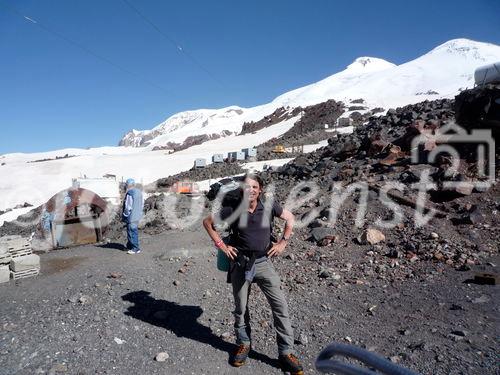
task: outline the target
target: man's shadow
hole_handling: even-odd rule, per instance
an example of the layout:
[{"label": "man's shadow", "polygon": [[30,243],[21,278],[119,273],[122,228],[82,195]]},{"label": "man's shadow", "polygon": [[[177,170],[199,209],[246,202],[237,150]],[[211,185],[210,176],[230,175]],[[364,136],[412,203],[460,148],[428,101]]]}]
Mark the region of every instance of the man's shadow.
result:
[{"label": "man's shadow", "polygon": [[[150,296],[150,292],[141,290],[128,293],[122,296],[122,300],[134,303],[134,305],[128,308],[125,314],[134,318],[168,330],[180,337],[185,337],[201,343],[210,345],[215,348],[230,354],[236,349],[235,345],[227,342],[218,336],[212,333],[210,328],[199,323],[197,319],[202,315],[203,309],[199,306],[180,305],[174,302],[156,299]],[[277,360],[271,358],[264,354],[259,353],[252,350],[249,355],[250,358],[260,361],[274,367],[279,368]]]}]

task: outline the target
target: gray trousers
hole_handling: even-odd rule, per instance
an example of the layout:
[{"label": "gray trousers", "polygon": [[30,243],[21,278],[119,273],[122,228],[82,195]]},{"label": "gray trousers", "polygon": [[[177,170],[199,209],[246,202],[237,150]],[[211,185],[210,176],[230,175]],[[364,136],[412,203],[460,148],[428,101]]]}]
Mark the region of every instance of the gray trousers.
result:
[{"label": "gray trousers", "polygon": [[[268,301],[271,307],[276,335],[279,355],[287,355],[293,352],[294,336],[289,316],[288,307],[281,285],[281,280],[270,260],[266,260],[255,265],[256,271],[254,281],[261,289]],[[235,311],[234,309],[235,322],[234,326],[238,345],[250,345],[251,341],[251,336],[250,317],[248,309],[248,303],[251,287],[251,283],[245,280],[245,270],[235,265],[231,272],[231,281],[233,288],[233,292],[235,303]]]}]

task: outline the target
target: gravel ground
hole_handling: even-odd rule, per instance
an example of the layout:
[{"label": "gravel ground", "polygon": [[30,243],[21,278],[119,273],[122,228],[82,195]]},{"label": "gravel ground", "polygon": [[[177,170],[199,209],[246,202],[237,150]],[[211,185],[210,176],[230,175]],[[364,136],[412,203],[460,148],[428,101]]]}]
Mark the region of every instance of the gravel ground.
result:
[{"label": "gravel ground", "polygon": [[[276,347],[270,312],[261,292],[254,286],[251,299],[254,340],[254,353],[246,366],[236,370],[228,365],[228,351],[233,350],[232,295],[224,274],[216,270],[215,253],[205,233],[199,228],[189,231],[172,231],[152,236],[142,235],[143,253],[129,256],[115,243],[99,246],[85,246],[55,251],[41,255],[42,271],[38,277],[0,285],[0,374],[257,374],[281,374],[276,365]],[[461,272],[440,263],[422,262],[405,277],[389,280],[376,274],[377,258],[358,245],[332,246],[317,250],[319,259],[329,259],[330,271],[341,277],[318,277],[318,261],[307,255],[302,242],[295,239],[284,257],[274,260],[288,297],[297,341],[297,350],[307,373],[315,373],[313,363],[320,349],[332,341],[349,342],[373,350],[421,374],[500,374],[497,365],[499,323],[498,286],[472,284],[473,270]],[[169,357],[163,362],[155,361],[156,354],[166,352]],[[490,259],[489,269],[499,260]],[[350,279],[351,271],[358,276]]]}]

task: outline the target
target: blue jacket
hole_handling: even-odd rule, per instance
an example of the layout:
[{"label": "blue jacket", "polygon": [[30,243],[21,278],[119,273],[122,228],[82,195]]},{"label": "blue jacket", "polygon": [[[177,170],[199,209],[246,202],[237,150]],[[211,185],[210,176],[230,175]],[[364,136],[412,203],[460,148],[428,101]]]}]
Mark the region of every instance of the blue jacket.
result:
[{"label": "blue jacket", "polygon": [[123,206],[122,219],[125,223],[138,223],[141,219],[143,215],[143,209],[144,205],[142,192],[137,188],[133,188],[128,190],[125,197]]}]

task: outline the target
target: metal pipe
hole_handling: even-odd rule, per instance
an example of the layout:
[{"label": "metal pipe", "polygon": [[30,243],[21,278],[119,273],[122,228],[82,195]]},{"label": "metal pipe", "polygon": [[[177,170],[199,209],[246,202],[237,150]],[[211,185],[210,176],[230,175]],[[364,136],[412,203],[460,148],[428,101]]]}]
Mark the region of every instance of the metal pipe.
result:
[{"label": "metal pipe", "polygon": [[348,358],[352,358],[359,361],[373,369],[378,370],[382,373],[388,375],[417,375],[419,374],[395,364],[384,358],[376,354],[355,346],[338,343],[332,343],[322,350],[317,359],[315,365],[317,370],[324,373],[332,373],[342,375],[375,375],[380,374],[370,369],[332,359],[333,356],[339,355]]}]

